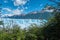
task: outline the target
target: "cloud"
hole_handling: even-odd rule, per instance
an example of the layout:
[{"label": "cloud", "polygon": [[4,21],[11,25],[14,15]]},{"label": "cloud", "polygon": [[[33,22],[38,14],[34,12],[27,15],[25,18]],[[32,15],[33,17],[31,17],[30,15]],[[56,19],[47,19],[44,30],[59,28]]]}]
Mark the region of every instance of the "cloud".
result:
[{"label": "cloud", "polygon": [[8,8],[4,8],[1,10],[5,10],[11,12],[9,11],[13,11],[12,10]]},{"label": "cloud", "polygon": [[[3,15],[2,16],[2,17],[7,16],[19,15],[23,13],[24,9],[18,9],[18,8],[13,10],[9,8],[3,8],[2,11],[5,10],[6,10],[7,13]],[[8,12],[9,12],[9,13],[8,14]]]},{"label": "cloud", "polygon": [[48,10],[44,10],[47,12],[53,12],[54,10],[55,9],[52,9]]},{"label": "cloud", "polygon": [[11,16],[13,16],[13,14],[6,14],[2,15],[2,17]]},{"label": "cloud", "polygon": [[16,15],[22,14],[21,13],[25,10],[21,9],[21,10],[18,9],[11,11]]},{"label": "cloud", "polygon": [[54,8],[50,6],[47,6],[45,9],[46,12],[54,12]]},{"label": "cloud", "polygon": [[24,5],[29,1],[27,0],[14,0],[14,5],[17,6]]}]

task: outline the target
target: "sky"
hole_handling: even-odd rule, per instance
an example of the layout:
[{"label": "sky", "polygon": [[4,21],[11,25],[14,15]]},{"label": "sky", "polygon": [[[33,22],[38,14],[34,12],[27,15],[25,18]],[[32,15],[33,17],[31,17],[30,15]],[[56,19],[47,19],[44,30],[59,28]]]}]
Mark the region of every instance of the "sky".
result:
[{"label": "sky", "polygon": [[[8,15],[8,16],[12,16],[12,15],[20,15],[20,14],[26,14],[33,11],[38,11],[38,10],[42,10],[46,4],[48,3],[48,4],[53,5],[55,3],[51,4],[52,2],[48,1],[48,0],[0,0],[0,4],[2,4],[2,5],[0,5],[0,8],[2,8],[2,10],[0,9],[1,10],[2,16],[5,16]],[[41,20],[39,21],[39,19],[20,19],[18,20],[18,19],[15,20],[15,19],[14,20],[18,24],[22,26],[25,27],[31,24],[31,23],[36,23],[36,24],[39,24],[39,22],[42,22],[47,20]],[[6,25],[6,19],[4,19],[4,21]],[[26,22],[26,20],[28,20],[28,22]],[[21,23],[22,21],[23,23]],[[38,22],[37,21],[38,20]],[[17,21],[19,21],[17,22]],[[26,24],[28,24],[26,25]],[[23,21],[22,20],[23,20]],[[25,21],[24,20],[25,20]],[[36,21],[35,21],[36,20]]]},{"label": "sky", "polygon": [[11,14],[17,15],[22,14],[26,14],[30,12],[40,10],[44,8],[44,7],[47,3],[51,5],[54,5],[54,3],[52,4],[53,3],[48,0],[0,0],[0,4],[3,4],[1,5],[0,6],[2,9],[2,14],[9,15],[13,15]]},{"label": "sky", "polygon": [[8,15],[9,12],[10,16],[12,14],[17,14],[15,15],[23,13],[25,13],[23,14],[27,13],[38,10],[41,10],[44,6],[45,4],[46,6],[47,0],[42,1],[44,0],[0,0],[0,4],[3,4],[1,6],[3,11],[1,12],[4,14]]}]

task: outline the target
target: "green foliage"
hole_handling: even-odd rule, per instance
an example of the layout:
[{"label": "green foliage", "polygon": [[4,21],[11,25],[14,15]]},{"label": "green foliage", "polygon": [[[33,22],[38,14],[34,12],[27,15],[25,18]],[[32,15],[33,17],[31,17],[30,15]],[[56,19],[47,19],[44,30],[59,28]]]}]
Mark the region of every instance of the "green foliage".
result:
[{"label": "green foliage", "polygon": [[31,25],[27,30],[26,35],[26,40],[43,40],[44,36],[43,38],[42,31],[43,29],[39,26],[38,26],[35,24]]},{"label": "green foliage", "polygon": [[49,21],[43,31],[43,35],[45,36],[45,40],[48,40],[46,39],[51,40],[60,40],[60,31],[59,33],[60,29],[60,12],[56,12],[54,18]]},{"label": "green foliage", "polygon": [[[56,11],[52,12],[54,13],[54,17],[48,20],[48,22],[43,25],[45,26],[42,26],[42,27],[35,24],[30,25],[28,28],[22,29],[19,27],[21,26],[15,25],[14,24],[12,28],[3,28],[5,29],[1,28],[0,29],[0,40],[60,40],[60,12],[56,12],[58,11],[54,12]],[[3,24],[1,20],[0,25]],[[8,27],[10,27],[9,25]],[[50,8],[49,7],[49,9],[50,9]]]},{"label": "green foliage", "polygon": [[19,27],[21,26],[15,25],[14,24],[12,28],[5,28],[3,31],[3,28],[0,28],[0,40],[48,40],[46,39],[51,40],[60,40],[60,13],[57,14],[56,12],[54,18],[51,18],[46,24],[45,23],[43,27],[42,25],[42,27],[35,24],[31,24],[28,28],[22,29]]},{"label": "green foliage", "polygon": [[3,21],[0,21],[0,25],[3,25]]},{"label": "green foliage", "polygon": [[24,40],[24,36],[25,38],[23,30],[19,28],[21,27],[17,25],[14,25],[13,28],[12,28],[8,30],[4,29],[6,30],[1,30],[0,33],[0,40]]},{"label": "green foliage", "polygon": [[46,39],[51,40],[60,40],[60,13],[57,14],[56,12],[54,18],[52,18],[47,22],[48,23],[43,26],[42,27],[35,24],[31,24],[28,28],[22,29],[19,27],[21,26],[15,25],[14,24],[12,28],[5,28],[3,31],[3,28],[0,28],[0,40],[48,40]]}]

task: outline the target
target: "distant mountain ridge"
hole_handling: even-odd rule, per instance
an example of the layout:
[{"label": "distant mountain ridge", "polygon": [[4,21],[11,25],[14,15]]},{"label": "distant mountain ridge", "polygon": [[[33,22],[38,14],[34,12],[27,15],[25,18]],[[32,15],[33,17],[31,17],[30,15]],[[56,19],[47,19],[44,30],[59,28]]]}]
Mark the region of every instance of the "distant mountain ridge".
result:
[{"label": "distant mountain ridge", "polygon": [[53,12],[53,9],[49,9],[48,11],[48,6],[46,9],[39,11],[37,11],[31,12],[27,14],[23,14],[10,16],[6,16],[5,18],[9,18],[16,19],[48,19],[52,17],[54,15],[50,14]]},{"label": "distant mountain ridge", "polygon": [[42,13],[36,12],[38,13],[30,13],[32,14],[29,13],[25,15],[18,15],[8,16],[4,18],[8,18],[19,19],[48,19],[53,16],[51,15],[53,14],[47,13],[49,12]]}]

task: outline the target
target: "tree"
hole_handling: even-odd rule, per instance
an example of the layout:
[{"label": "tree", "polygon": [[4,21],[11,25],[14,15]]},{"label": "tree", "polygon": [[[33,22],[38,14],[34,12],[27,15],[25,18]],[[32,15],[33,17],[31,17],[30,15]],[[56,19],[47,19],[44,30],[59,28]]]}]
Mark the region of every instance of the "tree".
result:
[{"label": "tree", "polygon": [[46,26],[44,26],[43,35],[45,36],[44,40],[48,40],[46,39],[51,40],[60,40],[59,36],[60,38],[60,31],[59,33],[60,27],[60,12],[58,10],[57,12],[58,8],[56,11],[54,11],[54,18],[53,18],[48,22]]},{"label": "tree", "polygon": [[44,38],[42,34],[42,29],[44,29],[39,26],[35,24],[33,24],[27,29],[26,34],[26,39],[24,40],[43,40],[43,38]]}]

